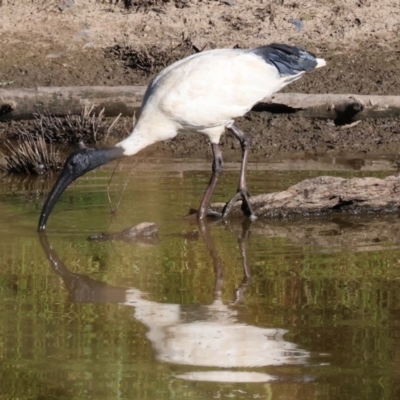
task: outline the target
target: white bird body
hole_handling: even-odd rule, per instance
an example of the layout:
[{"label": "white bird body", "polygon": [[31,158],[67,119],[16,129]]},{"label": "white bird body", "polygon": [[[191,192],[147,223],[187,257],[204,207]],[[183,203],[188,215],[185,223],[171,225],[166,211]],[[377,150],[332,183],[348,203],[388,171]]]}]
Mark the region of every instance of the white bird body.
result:
[{"label": "white bird body", "polygon": [[130,136],[118,143],[113,148],[85,149],[75,152],[67,159],[62,172],[46,201],[39,222],[39,231],[44,230],[46,221],[51,210],[60,195],[73,180],[94,168],[121,157],[133,155],[151,144],[173,138],[178,132],[203,133],[210,139],[213,155],[212,176],[204,195],[197,214],[199,219],[217,214],[209,210],[209,203],[222,169],[223,161],[219,143],[221,135],[227,128],[240,141],[242,152],[242,163],[237,193],[225,206],[222,217],[226,217],[237,200],[242,199],[242,209],[251,218],[256,218],[249,200],[245,175],[249,152],[250,140],[234,123],[234,119],[245,114],[257,103],[270,96],[298,78],[306,72],[325,65],[325,61],[298,47],[281,44],[273,44],[251,49],[223,49],[206,51],[190,56],[171,65],[156,76],[146,91],[142,105],[141,114]]},{"label": "white bird body", "polygon": [[[305,71],[292,75],[281,76],[278,69],[250,50],[234,49],[218,49],[199,53],[178,61],[165,69],[153,80],[146,91],[142,105],[141,115],[131,135],[116,145],[124,149],[124,155],[133,155],[146,146],[156,142],[173,138],[179,132],[189,132],[206,134],[212,143],[218,144],[221,136],[229,125],[233,123],[234,119],[245,114],[256,104],[265,98],[270,96],[301,76]],[[317,58],[322,66],[322,60]]]}]

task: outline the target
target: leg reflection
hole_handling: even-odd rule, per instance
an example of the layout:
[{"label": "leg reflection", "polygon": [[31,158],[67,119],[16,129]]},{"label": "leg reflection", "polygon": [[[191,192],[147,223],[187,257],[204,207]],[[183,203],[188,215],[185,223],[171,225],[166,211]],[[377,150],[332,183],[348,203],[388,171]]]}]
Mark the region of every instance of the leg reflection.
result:
[{"label": "leg reflection", "polygon": [[[208,250],[209,253],[213,261],[215,277],[214,296],[214,300],[221,300],[222,289],[224,277],[224,271],[221,258],[216,250],[215,243],[210,233],[211,222],[199,220],[198,223],[199,230]],[[244,273],[244,277],[242,282],[235,292],[235,300],[233,304],[234,306],[244,300],[244,292],[251,284],[251,270],[248,263],[247,250],[247,242],[250,235],[250,231],[251,221],[247,220],[242,223],[242,230],[238,237],[238,243],[242,261],[242,265]]]}]

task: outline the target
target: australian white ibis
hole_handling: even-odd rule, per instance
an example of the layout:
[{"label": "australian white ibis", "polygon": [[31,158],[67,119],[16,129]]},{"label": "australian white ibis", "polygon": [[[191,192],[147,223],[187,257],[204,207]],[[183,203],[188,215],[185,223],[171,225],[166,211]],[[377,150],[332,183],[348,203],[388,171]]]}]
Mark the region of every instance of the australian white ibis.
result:
[{"label": "australian white ibis", "polygon": [[240,141],[242,152],[241,170],[237,193],[226,205],[220,217],[226,217],[236,200],[242,199],[244,212],[251,218],[255,216],[250,204],[245,175],[249,151],[249,139],[234,123],[234,118],[244,115],[257,103],[297,79],[306,72],[325,65],[325,61],[298,47],[281,44],[270,45],[249,49],[218,49],[198,53],[181,60],[164,69],[150,84],[143,99],[141,114],[130,136],[110,148],[87,148],[78,150],[69,156],[57,181],[53,187],[44,205],[40,216],[38,230],[43,231],[52,208],[60,196],[72,181],[89,171],[118,158],[133,155],[153,143],[173,138],[180,132],[205,134],[211,142],[213,155],[212,175],[197,213],[197,218],[202,219],[209,214],[213,214],[209,209],[210,200],[222,168],[223,163],[219,140],[226,127]]}]

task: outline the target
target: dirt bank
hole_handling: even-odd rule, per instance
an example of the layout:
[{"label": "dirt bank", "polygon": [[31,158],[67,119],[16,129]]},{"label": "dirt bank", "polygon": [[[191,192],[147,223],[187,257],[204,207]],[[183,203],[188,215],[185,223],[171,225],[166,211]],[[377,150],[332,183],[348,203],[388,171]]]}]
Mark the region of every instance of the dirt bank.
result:
[{"label": "dirt bank", "polygon": [[[397,0],[383,0],[376,2],[365,0],[344,1],[340,0],[229,1],[205,0],[157,0],[116,2],[111,0],[35,0],[28,3],[15,0],[3,0],[0,10],[0,86],[5,87],[100,85],[132,85],[148,83],[153,75],[167,64],[194,51],[193,45],[198,48],[233,47],[249,47],[277,41],[301,45],[327,59],[328,66],[309,75],[289,86],[285,91],[319,93],[398,94],[400,86],[400,10]],[[316,121],[288,115],[280,116],[254,112],[238,120],[238,124],[253,137],[253,156],[259,159],[304,154],[323,154],[330,153],[362,156],[374,154],[391,154],[394,158],[400,150],[399,120],[369,120],[347,129],[333,126],[324,121]],[[187,156],[202,156],[208,151],[204,138],[179,137],[166,144],[157,145],[156,150]],[[223,143],[227,160],[236,158],[239,145],[226,136]],[[0,127],[0,135],[5,135],[15,124],[2,123]],[[128,10],[123,4],[133,4]]]}]

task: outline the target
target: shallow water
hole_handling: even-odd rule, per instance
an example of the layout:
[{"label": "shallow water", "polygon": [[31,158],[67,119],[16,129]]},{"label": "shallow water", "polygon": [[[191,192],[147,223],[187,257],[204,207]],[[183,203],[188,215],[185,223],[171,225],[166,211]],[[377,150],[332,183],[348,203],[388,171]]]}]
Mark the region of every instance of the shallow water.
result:
[{"label": "shallow water", "polygon": [[[274,221],[260,220],[250,224],[240,219],[225,224],[215,221],[199,224],[183,217],[191,207],[197,207],[209,176],[209,163],[182,160],[146,161],[118,166],[110,186],[111,213],[107,190],[111,167],[86,175],[65,192],[49,219],[46,235],[36,234],[37,221],[43,199],[54,181],[50,179],[4,177],[0,182],[0,292],[2,296],[0,334],[0,399],[201,399],[205,398],[272,399],[393,399],[400,396],[400,251],[400,215],[356,217],[337,216],[316,220]],[[324,174],[383,177],[393,172],[385,160],[336,162],[291,160],[283,163],[250,165],[249,186],[254,194],[280,190],[303,179]],[[89,242],[86,237],[101,232],[117,232],[144,221],[155,222],[160,226],[158,240]],[[215,202],[227,199],[235,190],[238,173],[236,164],[228,164],[214,198]]]}]

